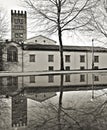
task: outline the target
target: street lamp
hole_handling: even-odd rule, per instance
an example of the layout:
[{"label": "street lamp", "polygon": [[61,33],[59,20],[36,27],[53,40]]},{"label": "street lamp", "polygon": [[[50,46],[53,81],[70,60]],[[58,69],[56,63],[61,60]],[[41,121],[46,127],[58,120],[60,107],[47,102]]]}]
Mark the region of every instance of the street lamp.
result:
[{"label": "street lamp", "polygon": [[94,39],[92,39],[92,71],[94,68]]},{"label": "street lamp", "polygon": [[[92,71],[94,68],[94,39],[92,39]],[[92,102],[94,98],[94,74],[92,72],[92,100],[91,98]]]}]

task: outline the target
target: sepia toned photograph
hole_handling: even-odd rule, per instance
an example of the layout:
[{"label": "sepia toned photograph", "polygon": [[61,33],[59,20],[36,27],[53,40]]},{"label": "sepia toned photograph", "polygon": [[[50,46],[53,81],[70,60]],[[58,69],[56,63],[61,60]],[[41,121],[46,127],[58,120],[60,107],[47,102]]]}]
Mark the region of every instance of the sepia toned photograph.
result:
[{"label": "sepia toned photograph", "polygon": [[107,54],[107,0],[0,0],[0,130],[107,130]]}]

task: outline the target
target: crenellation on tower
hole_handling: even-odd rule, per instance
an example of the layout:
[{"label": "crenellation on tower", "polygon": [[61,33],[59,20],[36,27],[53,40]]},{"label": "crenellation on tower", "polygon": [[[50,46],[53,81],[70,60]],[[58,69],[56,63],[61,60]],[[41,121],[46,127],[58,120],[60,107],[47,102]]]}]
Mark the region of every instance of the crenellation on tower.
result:
[{"label": "crenellation on tower", "polygon": [[27,14],[26,11],[24,11],[20,10],[22,11],[17,10],[19,11],[13,10],[11,10],[11,14],[14,15],[24,15],[25,16]]},{"label": "crenellation on tower", "polygon": [[26,11],[21,11],[17,10],[19,11],[13,10],[11,10],[11,39],[12,41],[21,42],[26,40],[27,38],[27,15]]}]

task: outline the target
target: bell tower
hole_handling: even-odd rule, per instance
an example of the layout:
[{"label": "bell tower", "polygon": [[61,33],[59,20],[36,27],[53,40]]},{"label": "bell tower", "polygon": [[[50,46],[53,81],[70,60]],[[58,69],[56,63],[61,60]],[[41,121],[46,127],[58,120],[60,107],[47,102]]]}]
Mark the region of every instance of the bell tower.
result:
[{"label": "bell tower", "polygon": [[23,127],[27,126],[27,98],[22,94],[18,94],[20,95],[13,96],[12,99],[12,127],[22,127],[25,126]]},{"label": "bell tower", "polygon": [[26,40],[27,36],[27,15],[26,11],[19,11],[18,9],[17,13],[15,9],[15,11],[11,10],[11,39],[12,41],[21,42]]}]

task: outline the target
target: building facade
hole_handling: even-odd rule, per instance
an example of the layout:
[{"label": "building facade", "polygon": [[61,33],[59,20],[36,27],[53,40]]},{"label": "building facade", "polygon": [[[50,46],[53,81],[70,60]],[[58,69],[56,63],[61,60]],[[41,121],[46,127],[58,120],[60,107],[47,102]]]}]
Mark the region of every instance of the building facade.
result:
[{"label": "building facade", "polygon": [[[60,70],[60,57],[59,46],[55,44],[55,42],[54,41],[43,36],[37,36],[39,37],[35,37],[35,39],[40,39],[42,44],[37,44],[41,42],[36,43],[35,41],[30,43],[30,42],[22,44],[14,42],[9,42],[5,43],[6,45],[3,50],[3,56],[2,54],[3,60],[3,68],[5,72],[28,72],[49,71],[55,71]],[[94,54],[92,54],[92,50],[93,48],[89,46],[64,46],[64,62],[65,70],[77,70],[92,69],[92,60],[94,55],[94,69],[103,69],[107,68],[107,59],[106,61],[107,53],[107,49],[102,47],[94,47]],[[11,81],[10,85],[11,84],[15,85],[15,81],[17,81],[20,88],[21,87],[26,86],[30,87],[37,86],[35,87],[50,86],[59,86],[61,81],[60,76],[56,75],[57,76],[50,75],[48,76],[36,76],[16,77],[11,77],[12,79],[7,81]],[[84,85],[91,84],[93,79],[91,74],[79,74],[69,75],[69,74],[64,76],[64,85]],[[95,74],[94,77],[95,84],[107,84],[107,76]],[[44,41],[48,42],[46,43],[42,42]]]}]

